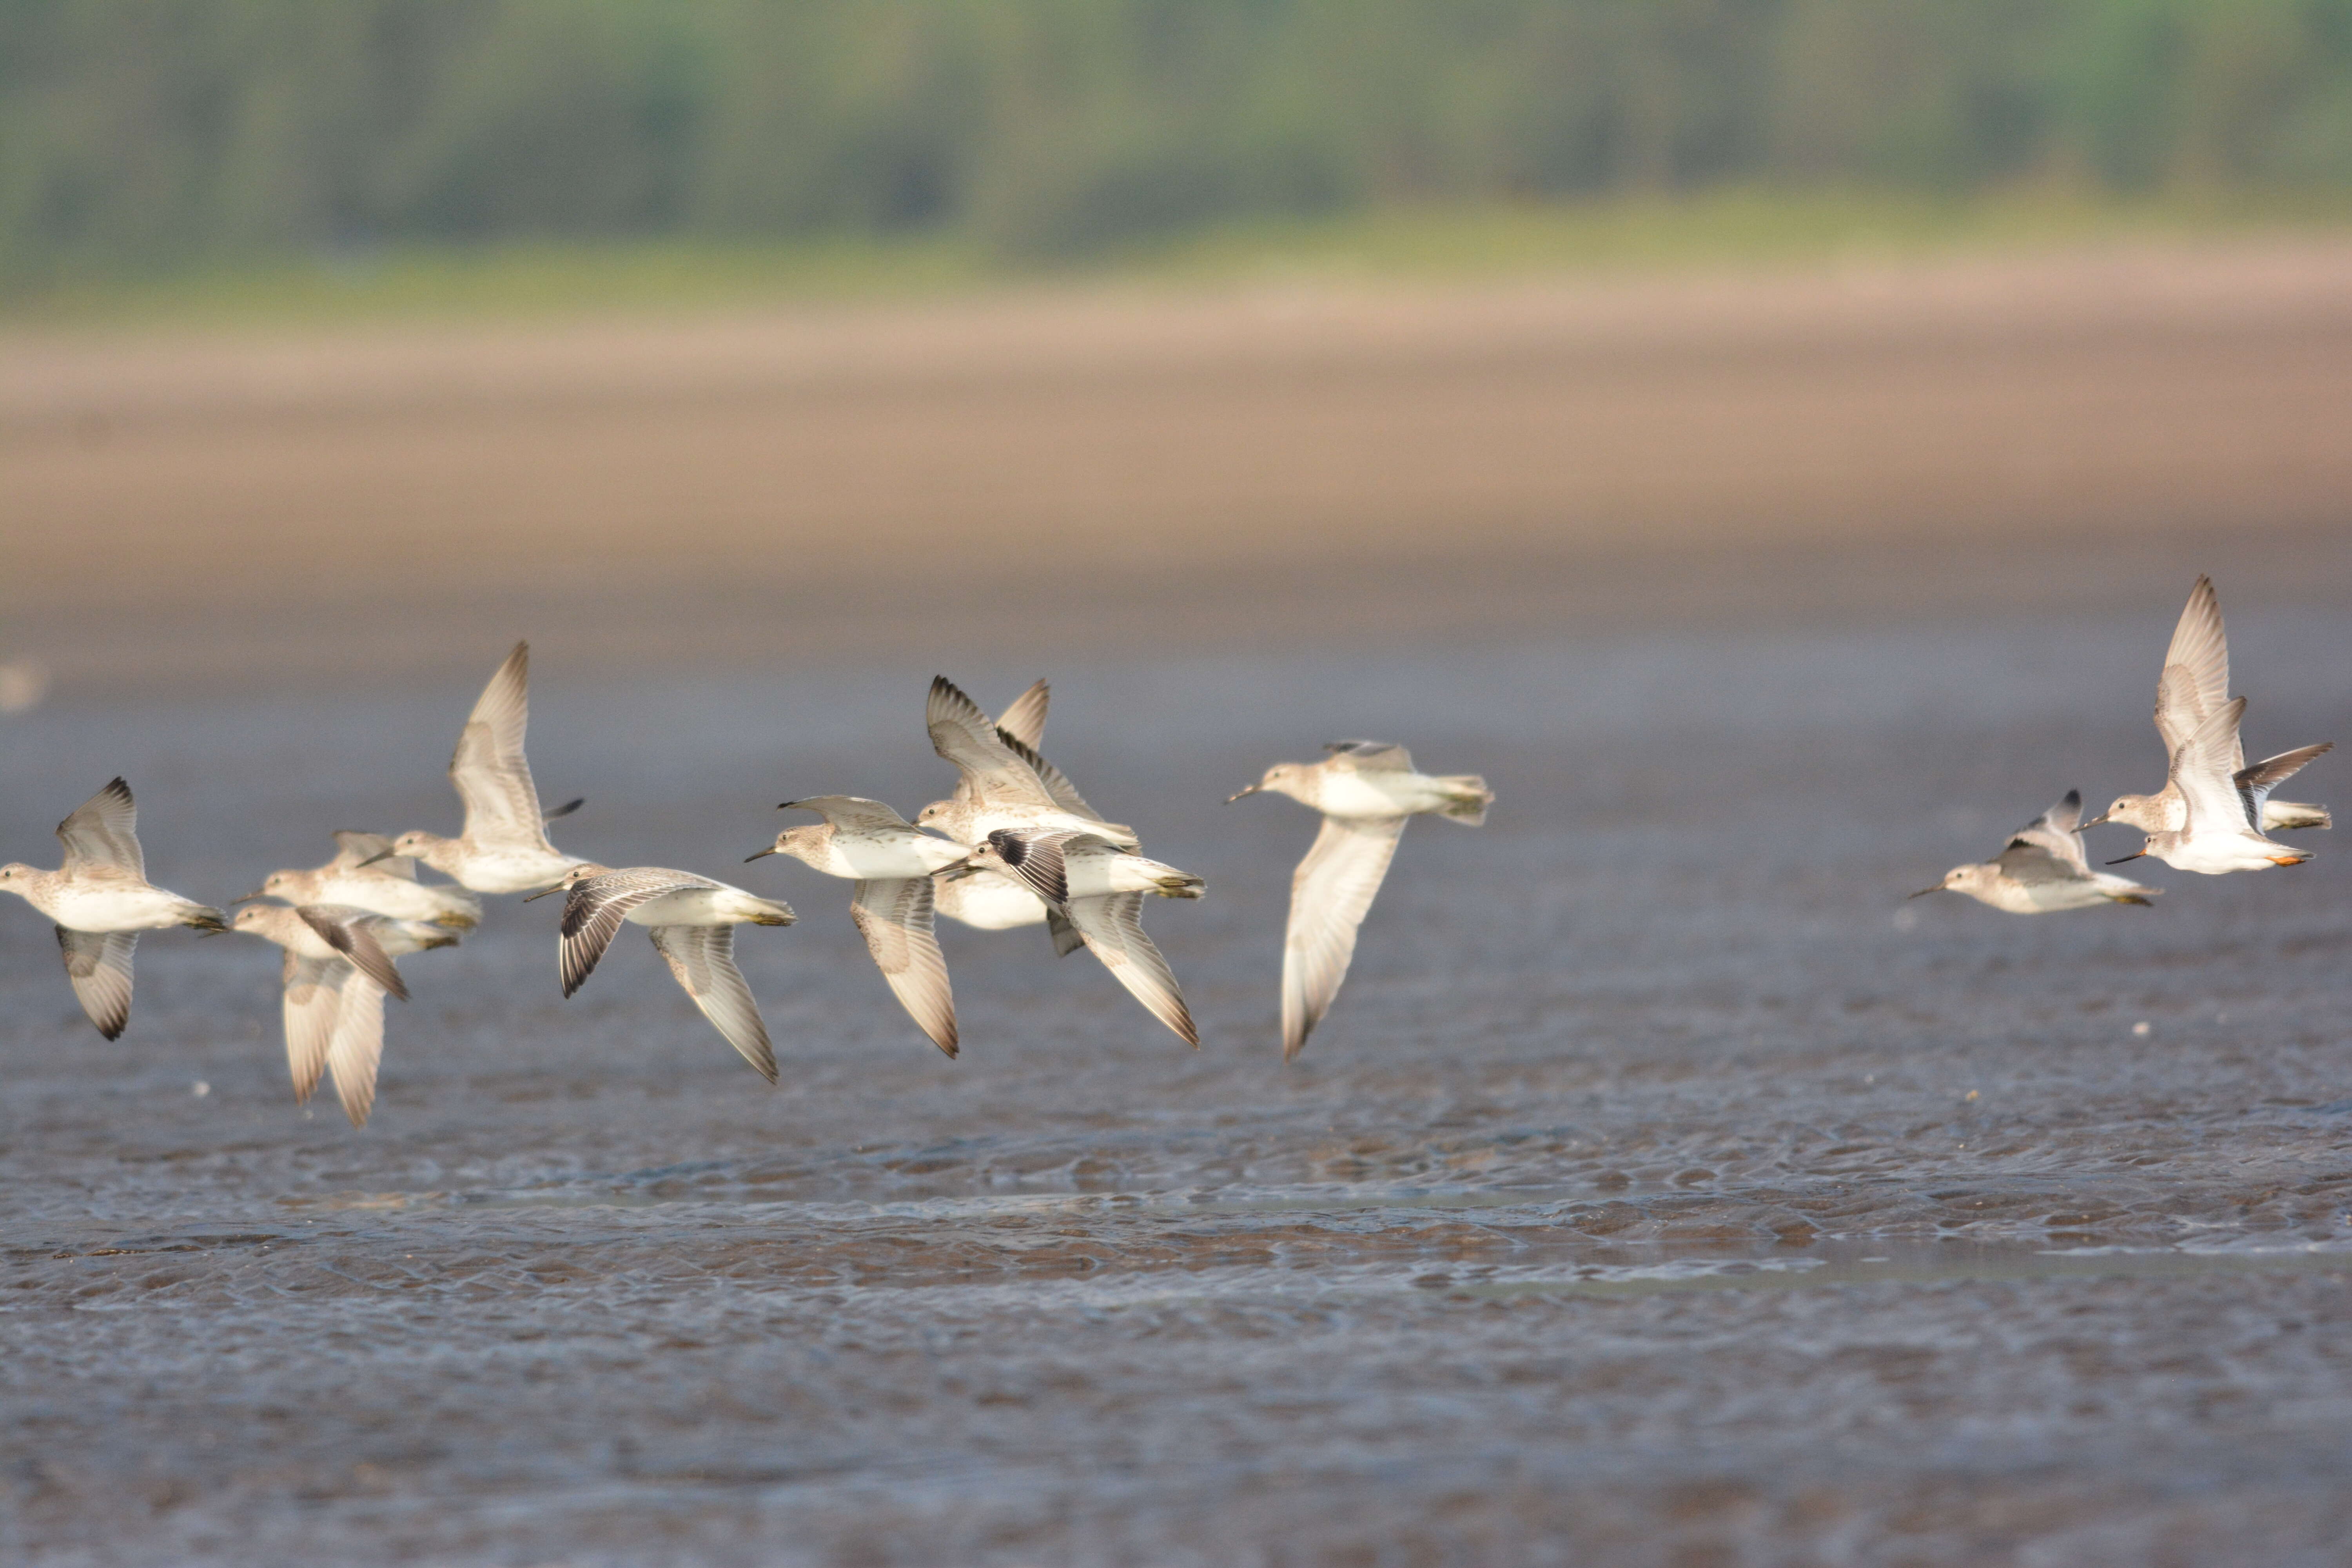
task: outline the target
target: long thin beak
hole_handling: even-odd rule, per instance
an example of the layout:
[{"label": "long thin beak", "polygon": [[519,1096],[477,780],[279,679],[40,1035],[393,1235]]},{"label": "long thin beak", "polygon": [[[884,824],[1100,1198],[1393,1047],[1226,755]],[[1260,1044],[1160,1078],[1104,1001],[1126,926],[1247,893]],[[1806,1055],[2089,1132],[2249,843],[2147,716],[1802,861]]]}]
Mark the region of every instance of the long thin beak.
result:
[{"label": "long thin beak", "polygon": [[770,847],[747,857],[744,863],[748,864],[760,858],[774,855],[780,852],[773,847]]},{"label": "long thin beak", "polygon": [[239,904],[258,900],[268,896],[264,889],[257,889],[253,892],[240,896],[230,902]]},{"label": "long thin beak", "polygon": [[357,867],[363,867],[374,864],[382,860],[394,857],[395,851],[392,849],[387,849],[357,863]]},{"label": "long thin beak", "polygon": [[2132,855],[2104,862],[2105,865],[2112,866],[2118,865],[2145,857],[2147,852],[2144,849]]},{"label": "long thin beak", "polygon": [[982,868],[971,861],[953,863],[933,874],[936,879],[942,881],[961,880],[979,874]]},{"label": "long thin beak", "polygon": [[1927,888],[1906,896],[1906,900],[1945,890],[1943,884],[1938,884],[1932,887]]},{"label": "long thin beak", "polygon": [[567,890],[563,884],[557,885],[525,896],[520,901],[534,901],[539,899]]},{"label": "long thin beak", "polygon": [[1231,804],[1240,799],[1261,791],[1262,785],[1254,784],[1226,798],[1226,804]]},{"label": "long thin beak", "polygon": [[2104,814],[2096,817],[2079,824],[2077,831],[2084,830],[2090,827],[2107,824],[2112,818]]}]

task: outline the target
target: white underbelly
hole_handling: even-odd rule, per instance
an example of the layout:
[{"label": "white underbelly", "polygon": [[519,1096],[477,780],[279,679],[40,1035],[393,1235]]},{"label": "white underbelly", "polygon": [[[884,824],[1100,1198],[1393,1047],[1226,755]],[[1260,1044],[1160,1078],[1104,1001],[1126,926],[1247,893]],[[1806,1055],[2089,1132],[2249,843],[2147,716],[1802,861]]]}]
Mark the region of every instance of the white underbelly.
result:
[{"label": "white underbelly", "polygon": [[1336,773],[1324,775],[1318,808],[1328,815],[1348,818],[1391,818],[1433,808],[1438,803],[1433,792],[1402,787],[1419,776],[1408,774],[1384,776],[1385,787],[1370,783],[1363,774]]},{"label": "white underbelly", "polygon": [[438,889],[398,877],[350,876],[328,878],[320,884],[317,902],[352,907],[401,920],[435,921],[447,913],[464,911],[468,901],[461,902]]},{"label": "white underbelly", "polygon": [[996,875],[983,874],[938,885],[936,906],[939,913],[977,929],[1001,930],[1042,923],[1046,920],[1046,905],[1032,892]]},{"label": "white underbelly", "polygon": [[824,868],[834,876],[864,880],[898,880],[922,877],[961,857],[958,846],[936,839],[936,851],[928,857],[920,852],[922,846],[916,842],[842,841],[835,839],[834,865]]},{"label": "white underbelly", "polygon": [[143,884],[61,889],[50,896],[43,909],[56,924],[86,932],[126,931],[162,929],[180,923],[184,901],[173,893]]},{"label": "white underbelly", "polygon": [[474,891],[497,895],[538,891],[562,880],[579,862],[572,858],[531,849],[502,849],[475,850],[458,862],[451,874],[465,887]]},{"label": "white underbelly", "polygon": [[712,890],[706,889],[681,889],[646,900],[631,908],[624,917],[630,922],[647,927],[739,924],[740,917],[731,918],[720,909]]},{"label": "white underbelly", "polygon": [[2249,836],[2195,836],[2168,850],[2154,851],[2158,857],[2175,868],[2200,874],[2215,875],[2260,868],[2273,864],[2272,855],[2283,853]]}]

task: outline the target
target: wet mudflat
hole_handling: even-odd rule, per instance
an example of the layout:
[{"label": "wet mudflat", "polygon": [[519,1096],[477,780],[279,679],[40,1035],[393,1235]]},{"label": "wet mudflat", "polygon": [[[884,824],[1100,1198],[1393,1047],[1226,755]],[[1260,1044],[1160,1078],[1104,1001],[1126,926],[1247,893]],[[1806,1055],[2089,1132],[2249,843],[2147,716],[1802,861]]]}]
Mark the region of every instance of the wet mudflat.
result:
[{"label": "wet mudflat", "polygon": [[[1185,1051],[1084,955],[1055,961],[1041,932],[948,934],[967,1048],[950,1063],[898,1013],[847,922],[845,886],[767,859],[737,879],[796,903],[803,923],[740,938],[785,1073],[771,1091],[700,1022],[643,941],[625,935],[579,998],[557,996],[552,904],[498,903],[477,942],[411,961],[370,1128],[289,1102],[278,1033],[275,950],[243,938],[146,940],[131,1034],[110,1047],[79,1021],[38,917],[0,908],[0,1557],[79,1563],[1415,1563],[1455,1559],[1651,1563],[2339,1563],[2352,1536],[2352,910],[2334,840],[2303,869],[2209,880],[2153,868],[2158,907],[2018,920],[1948,897],[1902,900],[2076,785],[2095,804],[2161,775],[2147,706],[2176,603],[2067,627],[2020,622],[1521,640],[1398,654],[1207,656],[955,671],[985,703],[1054,676],[1049,751],[1156,855],[1209,877],[1210,899],[1147,911],[1202,1022],[1203,1049]],[[0,730],[0,851],[41,859],[53,820],[118,770],[135,784],[155,879],[215,900],[324,854],[330,829],[454,825],[441,763],[475,682],[362,693],[59,700]],[[919,726],[926,665],[583,679],[536,670],[531,756],[548,798],[591,797],[557,837],[582,856],[731,873],[792,795],[852,789],[917,807],[945,783]],[[1273,1038],[1282,904],[1313,819],[1285,801],[1220,802],[1268,762],[1356,732],[1407,741],[1428,767],[1485,771],[1501,799],[1486,830],[1413,826],[1327,1030],[1286,1070]],[[2351,733],[2340,612],[2230,606],[2254,751]],[[2301,796],[2352,801],[2329,757]]]}]

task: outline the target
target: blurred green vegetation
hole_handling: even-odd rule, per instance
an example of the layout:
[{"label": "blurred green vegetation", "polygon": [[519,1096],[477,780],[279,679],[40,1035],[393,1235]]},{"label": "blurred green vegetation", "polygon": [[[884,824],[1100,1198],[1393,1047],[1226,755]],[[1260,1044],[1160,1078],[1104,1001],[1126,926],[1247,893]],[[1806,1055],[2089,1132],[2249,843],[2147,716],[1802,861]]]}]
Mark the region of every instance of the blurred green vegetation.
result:
[{"label": "blurred green vegetation", "polygon": [[1110,258],[1213,271],[1244,256],[1413,267],[1799,252],[1877,241],[2337,216],[2352,199],[2352,0],[0,0],[0,294],[64,305],[77,298],[461,301],[905,287]]}]

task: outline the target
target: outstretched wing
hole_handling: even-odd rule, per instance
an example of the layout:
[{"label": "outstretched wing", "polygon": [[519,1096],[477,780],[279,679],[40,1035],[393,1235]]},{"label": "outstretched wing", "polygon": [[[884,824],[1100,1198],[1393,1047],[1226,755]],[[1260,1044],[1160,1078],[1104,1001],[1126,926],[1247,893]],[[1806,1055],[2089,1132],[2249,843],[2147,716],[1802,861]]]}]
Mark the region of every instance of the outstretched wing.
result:
[{"label": "outstretched wing", "polygon": [[2265,804],[2273,788],[2297,773],[2312,760],[2333,748],[2333,742],[2322,742],[2278,754],[2240,771],[2233,780],[2245,805],[2250,822],[2257,833],[2262,832]]},{"label": "outstretched wing", "polygon": [[347,961],[303,958],[289,949],[284,957],[282,1012],[289,1072],[298,1103],[307,1102],[326,1067],[347,984],[357,973]]},{"label": "outstretched wing", "polygon": [[1994,862],[2004,875],[2020,884],[2032,885],[2058,883],[2084,879],[2089,876],[2086,865],[2078,865],[2053,853],[2048,844],[2021,837],[2012,839]]},{"label": "outstretched wing", "polygon": [[416,860],[393,855],[393,840],[384,835],[342,829],[332,835],[338,845],[338,854],[323,869],[350,872],[366,865],[372,873],[416,879]]},{"label": "outstretched wing", "polygon": [[1052,807],[1056,804],[1033,767],[1017,755],[985,713],[945,677],[935,677],[927,703],[927,726],[937,753],[958,768],[975,797],[998,804]]},{"label": "outstretched wing", "polygon": [[2225,628],[2210,577],[2200,574],[2184,608],[2168,649],[2159,683],[2156,721],[2168,753],[2179,750],[2208,717],[2219,710],[2229,699],[2229,659]]},{"label": "outstretched wing", "polygon": [[1066,831],[1025,835],[1008,829],[1000,829],[989,834],[990,844],[996,849],[1003,864],[1050,906],[1062,906],[1068,899],[1065,849],[1073,841],[1091,837]]},{"label": "outstretched wing", "polygon": [[651,928],[653,944],[662,952],[678,984],[732,1047],[771,1083],[776,1082],[777,1071],[769,1037],[756,1003],[734,960],[732,926],[667,926]]},{"label": "outstretched wing", "polygon": [[[1071,781],[1054,764],[1010,732],[1000,729],[1000,737],[1013,752],[1034,772],[1057,806],[1075,816],[1110,825],[1088,804]],[[1132,836],[1131,830],[1121,827],[1119,831]]]},{"label": "outstretched wing", "polygon": [[[2184,740],[2173,758],[2169,777],[2179,788],[2189,806],[2188,832],[2219,831],[2234,819],[2241,826],[2247,826],[2248,802],[2235,783],[2240,752],[2239,729],[2248,700],[2239,696],[2207,716]],[[2258,813],[2252,830],[2259,832]]]},{"label": "outstretched wing", "polygon": [[924,1033],[950,1058],[959,1055],[959,1038],[950,980],[934,930],[934,883],[928,878],[856,881],[851,908],[852,916],[886,982]]},{"label": "outstretched wing", "polygon": [[2078,830],[2083,805],[2079,791],[2071,791],[2033,822],[2013,834],[2000,862],[2007,866],[2008,852],[2025,846],[2061,864],[2073,866],[2081,875],[2089,875],[2087,856]]},{"label": "outstretched wing", "polygon": [[1140,911],[1147,894],[1130,892],[1079,899],[1067,905],[1069,918],[1089,948],[1109,971],[1152,1015],[1197,1049],[1198,1034],[1169,963],[1140,926]]},{"label": "outstretched wing", "polygon": [[866,797],[832,795],[808,797],[783,802],[778,809],[806,809],[818,813],[831,826],[875,829],[907,828],[912,826],[894,808],[885,803]]},{"label": "outstretched wing", "polygon": [[404,983],[378,939],[374,929],[383,917],[346,906],[304,905],[295,910],[307,926],[385,992],[404,1001],[409,998]]},{"label": "outstretched wing", "polygon": [[62,868],[69,875],[103,871],[121,872],[144,881],[143,856],[136,836],[136,811],[132,795],[125,780],[118,776],[81,805],[55,830],[66,852]]},{"label": "outstretched wing", "polygon": [[519,643],[485,688],[462,733],[448,771],[465,806],[464,834],[480,843],[548,848],[539,799],[524,753],[528,715],[528,644]]},{"label": "outstretched wing", "polygon": [[108,1040],[118,1039],[127,1026],[132,994],[132,966],[137,937],[135,932],[90,933],[56,927],[63,961],[74,991],[87,1016]]},{"label": "outstretched wing", "polygon": [[1000,730],[1033,751],[1042,747],[1050,696],[1047,681],[1040,679],[1002,712],[996,721]]},{"label": "outstretched wing", "polygon": [[352,972],[343,985],[343,997],[328,1053],[328,1063],[340,1103],[353,1127],[364,1127],[372,1110],[383,1046],[385,994],[366,973]]},{"label": "outstretched wing", "polygon": [[1343,819],[1327,816],[1317,839],[1296,870],[1285,950],[1282,1013],[1285,1059],[1294,1058],[1333,1003],[1350,964],[1360,926],[1383,881],[1406,818]]},{"label": "outstretched wing", "polygon": [[1360,772],[1413,772],[1414,768],[1409,751],[1400,744],[1366,740],[1349,740],[1326,743],[1325,750],[1331,754],[1332,765],[1347,770]]},{"label": "outstretched wing", "polygon": [[678,890],[712,885],[705,881],[659,868],[644,868],[614,871],[584,879],[573,886],[567,898],[560,930],[559,958],[563,996],[572,996],[590,975],[631,910],[653,899]]}]

